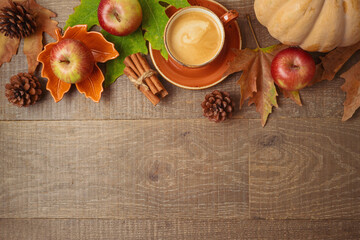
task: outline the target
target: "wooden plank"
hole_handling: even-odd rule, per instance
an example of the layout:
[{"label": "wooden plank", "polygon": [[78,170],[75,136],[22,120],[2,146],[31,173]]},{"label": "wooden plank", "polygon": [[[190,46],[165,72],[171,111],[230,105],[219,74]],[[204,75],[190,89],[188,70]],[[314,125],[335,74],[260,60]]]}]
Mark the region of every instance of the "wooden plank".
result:
[{"label": "wooden plank", "polygon": [[249,131],[250,145],[250,178],[249,182],[250,212],[251,217],[265,219],[333,219],[337,218],[360,219],[360,122],[355,120],[344,123],[334,120],[278,119],[264,129],[257,127],[261,123],[257,120],[250,121]]},{"label": "wooden plank", "polygon": [[247,120],[237,120],[222,124],[211,123],[206,120],[157,120],[155,121],[35,121],[0,122],[0,218],[123,218],[188,217],[206,218],[231,217],[247,218],[249,214],[248,203],[248,165]]},{"label": "wooden plank", "polygon": [[0,219],[0,239],[35,240],[59,240],[63,239],[70,240],[74,239],[81,240],[92,240],[105,239],[109,240],[132,239],[197,239],[264,239],[326,239],[331,240],[346,239],[348,240],[360,238],[360,221],[342,220],[309,221],[293,220],[245,220],[233,219],[211,220],[181,219],[129,219],[117,220],[95,219]]}]

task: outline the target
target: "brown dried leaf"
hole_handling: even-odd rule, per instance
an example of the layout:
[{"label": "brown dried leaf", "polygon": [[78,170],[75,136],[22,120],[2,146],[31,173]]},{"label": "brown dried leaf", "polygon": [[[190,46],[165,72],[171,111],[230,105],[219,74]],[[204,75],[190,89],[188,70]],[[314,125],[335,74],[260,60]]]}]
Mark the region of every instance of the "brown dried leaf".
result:
[{"label": "brown dried leaf", "polygon": [[299,91],[287,91],[283,89],[279,88],[280,90],[283,94],[285,98],[289,98],[294,101],[294,102],[300,106],[302,106],[302,104]]},{"label": "brown dried leaf", "polygon": [[49,10],[36,3],[35,0],[28,0],[27,2],[29,11],[34,15],[37,26],[36,32],[24,40],[24,53],[27,57],[28,63],[28,71],[31,73],[35,71],[38,64],[37,57],[43,48],[42,40],[43,38],[43,32],[47,33],[54,39],[56,39],[56,30],[58,29],[57,24],[59,23],[50,18],[56,17],[56,14]]},{"label": "brown dried leaf", "polygon": [[257,111],[260,113],[262,121],[262,126],[265,126],[268,116],[272,111],[272,106],[278,107],[276,97],[278,96],[274,82],[274,81],[271,75],[271,63],[275,55],[280,51],[288,47],[284,45],[277,45],[266,48],[258,48],[254,50],[248,49],[240,50],[234,49],[235,55],[236,55],[233,61],[229,63],[229,68],[225,74],[226,75],[236,72],[243,71],[243,72],[238,82],[241,88],[240,109],[246,100],[249,99],[249,105],[255,103]]},{"label": "brown dried leaf", "polygon": [[0,33],[0,68],[2,64],[6,62],[10,62],[13,55],[16,55],[20,41],[19,39],[11,39]]},{"label": "brown dried leaf", "polygon": [[317,83],[322,81],[323,80],[324,68],[322,64],[323,63],[320,63],[316,65],[316,69],[315,76],[314,75],[313,80],[306,86],[308,87],[312,86]]},{"label": "brown dried leaf", "polygon": [[[313,85],[318,82],[325,80],[332,80],[335,76],[349,59],[360,49],[360,42],[352,46],[347,47],[337,48],[329,53],[325,57],[321,57],[322,62],[317,65],[317,69],[316,74],[313,81],[309,86]],[[360,106],[360,67],[360,63],[358,63],[349,70],[340,76],[346,79],[345,84],[340,88],[347,93],[346,100],[344,103],[344,109],[343,122],[351,118],[355,112]]]},{"label": "brown dried leaf", "polygon": [[321,58],[323,67],[324,67],[324,72],[322,76],[323,80],[332,80],[335,76],[336,74],[343,66],[352,56],[354,53],[360,49],[360,42],[350,47],[343,47],[337,48],[329,53],[325,57]]},{"label": "brown dried leaf", "polygon": [[360,62],[356,63],[351,69],[341,75],[341,77],[345,79],[345,83],[344,83],[341,88],[345,93],[346,91],[346,100],[344,103],[344,112],[342,120],[345,121],[351,118],[355,112],[360,106]]},{"label": "brown dried leaf", "polygon": [[[17,52],[20,41],[17,39],[12,39],[5,36],[4,34],[0,33],[0,68],[2,64],[6,62],[10,62],[13,55],[15,55]],[[0,9],[9,5],[8,1],[6,1],[2,0],[1,2],[0,0]]]},{"label": "brown dried leaf", "polygon": [[311,86],[315,84],[324,80],[332,80],[338,72],[351,57],[359,50],[360,50],[360,42],[352,46],[346,47],[341,47],[337,48],[329,53],[324,57],[319,57],[322,61],[321,63],[317,65],[317,72],[315,77],[311,84],[307,86]]},{"label": "brown dried leaf", "polygon": [[[24,52],[27,57],[28,63],[28,71],[33,74],[38,64],[37,58],[38,54],[42,51],[43,46],[42,41],[42,37],[43,32],[45,32],[55,39],[56,37],[55,30],[58,29],[57,25],[59,23],[50,18],[56,17],[56,14],[36,3],[35,0],[30,0],[20,1],[16,0],[15,2],[19,2],[23,4],[31,14],[35,17],[35,21],[37,25],[37,29],[35,33],[28,37],[24,39]],[[0,34],[0,67],[4,62],[8,62],[11,60],[12,56],[16,54],[19,46],[20,40],[18,39],[11,39]],[[0,9],[4,7],[9,5],[8,1],[2,0],[0,3]]]}]

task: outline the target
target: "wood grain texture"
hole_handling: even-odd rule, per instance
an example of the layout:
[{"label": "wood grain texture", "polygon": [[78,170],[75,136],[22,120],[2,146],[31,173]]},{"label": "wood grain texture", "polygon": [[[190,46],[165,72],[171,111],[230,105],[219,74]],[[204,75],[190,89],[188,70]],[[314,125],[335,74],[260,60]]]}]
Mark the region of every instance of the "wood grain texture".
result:
[{"label": "wood grain texture", "polygon": [[0,218],[148,218],[165,217],[226,218],[233,217],[248,218],[248,165],[247,120],[236,120],[219,126],[204,120],[175,120],[157,120],[155,121],[64,121],[0,122],[0,203]]},{"label": "wood grain texture", "polygon": [[324,120],[314,121],[303,119],[277,119],[272,125],[262,129],[258,128],[259,121],[251,121],[249,127],[250,147],[250,214],[252,218],[269,219],[333,219],[337,218],[354,219],[360,219],[360,123],[355,120],[342,124],[335,120]]},{"label": "wood grain texture", "polygon": [[[48,92],[37,105],[24,109],[12,107],[4,96],[4,86],[12,75],[27,71],[26,59],[20,46],[18,55],[0,68],[0,239],[8,240],[139,239],[360,239],[360,110],[347,123],[341,123],[345,94],[340,90],[343,80],[338,77],[332,81],[326,81],[301,91],[304,107],[299,107],[287,99],[279,96],[279,106],[270,117],[266,128],[262,128],[254,105],[235,112],[235,119],[222,124],[213,124],[203,118],[200,105],[206,93],[216,89],[230,92],[238,108],[240,90],[236,83],[241,73],[234,74],[217,86],[207,90],[191,91],[178,88],[162,80],[170,95],[155,108],[140,94],[124,76],[104,92],[99,104],[94,103],[73,89],[56,105]],[[219,0],[223,5],[240,13],[238,20],[242,33],[243,47],[256,48],[245,16],[249,13],[262,48],[278,43],[256,19],[253,9],[253,0]],[[56,12],[61,28],[80,0],[37,0],[38,3]],[[341,70],[340,74],[360,59],[359,53]],[[47,80],[41,79],[44,89]],[[45,42],[54,41],[47,36]],[[36,71],[39,77],[41,67]]]},{"label": "wood grain texture", "polygon": [[180,239],[189,240],[212,239],[230,240],[241,239],[274,239],[278,240],[289,239],[296,239],[300,240],[304,239],[313,240],[321,239],[334,240],[344,239],[349,240],[358,240],[360,237],[360,221],[338,220],[313,221],[290,220],[285,221],[281,220],[272,220],[268,221],[256,220],[242,220],[236,219],[214,220],[170,219],[158,219],[154,220],[146,219],[131,219],[115,220],[93,219],[0,219],[0,239],[33,240],[93,240],[104,239],[108,240],[135,239],[147,239],[152,240],[171,239],[175,240]]}]

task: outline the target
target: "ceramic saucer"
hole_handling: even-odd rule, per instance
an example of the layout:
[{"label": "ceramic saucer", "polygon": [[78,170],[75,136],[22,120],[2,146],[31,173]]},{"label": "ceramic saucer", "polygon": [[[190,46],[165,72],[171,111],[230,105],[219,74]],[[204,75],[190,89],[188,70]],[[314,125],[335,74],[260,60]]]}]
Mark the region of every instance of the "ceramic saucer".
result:
[{"label": "ceramic saucer", "polygon": [[[179,64],[169,56],[168,62],[166,61],[158,50],[153,50],[150,44],[150,54],[153,62],[158,72],[169,82],[179,87],[195,90],[203,89],[211,87],[223,81],[228,76],[223,76],[228,67],[227,63],[235,57],[231,49],[234,48],[241,49],[241,38],[240,29],[236,20],[225,26],[225,44],[219,56],[212,62],[204,67],[196,68],[189,68]],[[226,8],[219,3],[211,0],[189,0],[188,2],[193,6],[200,6],[208,8],[220,17],[221,16],[228,11]],[[166,13],[169,17],[177,11],[177,8],[171,6],[166,9]]]}]

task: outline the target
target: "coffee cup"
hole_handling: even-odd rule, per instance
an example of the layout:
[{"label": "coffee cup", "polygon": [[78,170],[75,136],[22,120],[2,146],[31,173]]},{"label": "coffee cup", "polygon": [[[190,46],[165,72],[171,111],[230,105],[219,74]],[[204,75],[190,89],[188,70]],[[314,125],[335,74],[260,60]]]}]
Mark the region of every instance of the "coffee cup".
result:
[{"label": "coffee cup", "polygon": [[196,68],[204,66],[212,62],[220,54],[225,42],[225,30],[224,26],[239,16],[235,9],[227,12],[219,18],[214,12],[206,8],[198,6],[190,6],[177,11],[169,20],[165,28],[164,37],[165,46],[168,53],[176,62],[184,66],[192,68]]}]

